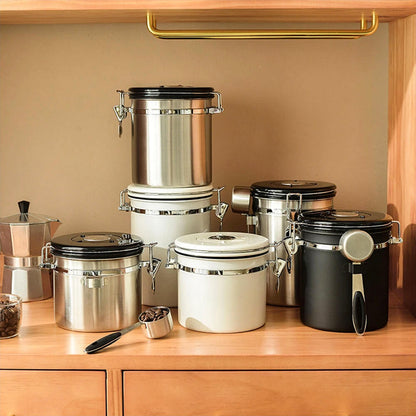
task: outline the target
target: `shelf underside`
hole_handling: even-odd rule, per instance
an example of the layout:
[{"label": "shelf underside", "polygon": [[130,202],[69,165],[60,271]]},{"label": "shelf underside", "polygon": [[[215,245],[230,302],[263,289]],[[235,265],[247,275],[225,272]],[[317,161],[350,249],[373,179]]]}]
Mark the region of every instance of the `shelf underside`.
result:
[{"label": "shelf underside", "polygon": [[244,22],[248,21],[277,22],[300,22],[304,21],[313,22],[346,22],[359,21],[362,14],[369,17],[374,9],[382,23],[405,17],[416,13],[416,0],[378,1],[371,0],[363,1],[352,0],[328,1],[304,1],[295,0],[291,1],[267,0],[253,2],[248,0],[238,1],[231,0],[226,2],[201,0],[197,1],[184,0],[180,1],[109,1],[65,1],[61,0],[47,1],[40,1],[28,0],[24,1],[8,0],[0,0],[0,23],[7,24],[89,23],[121,23],[136,22],[145,23],[146,11],[151,11],[157,15],[159,20],[164,21],[183,22],[187,21],[200,22]]}]

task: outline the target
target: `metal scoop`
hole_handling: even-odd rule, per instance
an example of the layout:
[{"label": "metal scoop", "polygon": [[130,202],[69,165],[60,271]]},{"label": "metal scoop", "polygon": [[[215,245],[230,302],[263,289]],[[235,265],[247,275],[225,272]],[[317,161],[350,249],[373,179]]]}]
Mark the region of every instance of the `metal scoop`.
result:
[{"label": "metal scoop", "polygon": [[88,345],[84,350],[88,354],[94,353],[103,349],[112,344],[121,338],[121,336],[131,331],[139,326],[142,326],[146,336],[151,339],[160,338],[165,336],[170,333],[173,327],[173,322],[171,313],[169,308],[164,306],[156,306],[148,309],[140,314],[136,323],[119,331],[112,333],[101,338]]}]

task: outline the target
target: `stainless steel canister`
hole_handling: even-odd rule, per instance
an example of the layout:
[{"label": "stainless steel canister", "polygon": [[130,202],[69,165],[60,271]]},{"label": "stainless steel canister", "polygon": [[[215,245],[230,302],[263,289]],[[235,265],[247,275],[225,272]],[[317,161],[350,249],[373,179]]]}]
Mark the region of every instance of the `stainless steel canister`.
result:
[{"label": "stainless steel canister", "polygon": [[[54,272],[54,298],[55,320],[58,326],[69,330],[93,332],[108,331],[114,331],[131,325],[136,322],[141,309],[141,287],[140,268],[145,266],[150,274],[154,277],[160,265],[160,260],[153,257],[152,250],[154,244],[145,245],[140,238],[129,234],[102,232],[94,233],[80,233],[61,236],[54,239],[43,248],[43,266],[52,268]],[[141,261],[140,257],[144,247],[149,247],[149,261]],[[49,253],[54,257],[48,261]]]},{"label": "stainless steel canister", "polygon": [[[271,243],[278,243],[292,235],[290,228],[291,224],[290,220],[295,218],[300,211],[319,211],[333,208],[333,199],[336,193],[336,186],[332,183],[307,180],[274,180],[253,183],[250,187],[234,187],[232,194],[232,210],[243,214],[247,216],[247,227],[254,226],[255,233],[267,237]],[[298,266],[298,254],[290,254],[286,244],[281,243],[276,249],[278,258],[286,259],[286,265],[278,277],[269,270],[267,280],[267,303],[272,305],[291,306],[299,306],[299,296],[298,279],[296,270]],[[271,253],[269,258],[273,258],[275,254]]]},{"label": "stainless steel canister", "polygon": [[[212,160],[211,115],[222,112],[221,94],[208,87],[185,87],[181,86],[169,87],[162,87],[153,88],[130,88],[127,92],[120,90],[120,104],[114,107],[115,114],[119,122],[119,135],[121,135],[121,125],[123,120],[130,112],[132,119],[132,180],[135,184],[159,187],[180,187],[203,186],[211,184],[212,180]],[[126,94],[131,100],[130,108],[123,103]],[[213,106],[212,100],[217,98],[217,105]]]}]

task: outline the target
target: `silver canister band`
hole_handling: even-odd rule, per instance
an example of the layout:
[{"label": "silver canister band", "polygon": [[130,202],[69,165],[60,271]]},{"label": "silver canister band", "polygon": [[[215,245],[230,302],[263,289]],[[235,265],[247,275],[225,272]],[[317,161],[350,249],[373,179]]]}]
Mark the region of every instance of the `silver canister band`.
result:
[{"label": "silver canister band", "polygon": [[[300,245],[310,248],[327,251],[339,251],[343,250],[341,245],[336,245],[324,244],[314,243],[303,241],[297,241],[297,244]],[[374,249],[382,249],[388,247],[391,242],[389,241],[374,244]]]},{"label": "silver canister band", "polygon": [[266,264],[248,269],[226,270],[214,270],[195,268],[187,267],[189,266],[178,265],[176,269],[190,273],[198,274],[202,275],[225,276],[233,276],[245,274],[250,274],[259,272],[264,270],[269,266]]},{"label": "silver canister band", "polygon": [[210,206],[197,209],[181,210],[161,210],[147,209],[143,209],[131,207],[130,211],[135,213],[149,215],[166,215],[164,216],[171,215],[188,215],[204,213],[213,210],[213,206],[211,204]]},{"label": "silver canister band", "polygon": [[121,275],[133,272],[138,270],[142,266],[139,262],[139,264],[132,266],[124,268],[104,270],[90,270],[72,269],[68,269],[57,267],[55,269],[58,273],[62,273],[70,275],[79,276],[93,277],[108,276],[114,276]]},{"label": "silver canister band", "polygon": [[206,108],[197,108],[175,109],[139,109],[135,108],[135,109],[129,108],[129,112],[133,114],[158,115],[180,115],[203,114],[213,114],[212,107]]}]

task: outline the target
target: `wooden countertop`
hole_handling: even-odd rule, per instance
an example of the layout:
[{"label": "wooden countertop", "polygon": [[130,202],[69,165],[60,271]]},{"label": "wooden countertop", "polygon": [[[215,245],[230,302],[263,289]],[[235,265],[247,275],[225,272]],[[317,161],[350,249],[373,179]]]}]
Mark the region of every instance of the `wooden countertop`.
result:
[{"label": "wooden countertop", "polygon": [[268,307],[266,326],[254,331],[234,334],[212,334],[190,331],[180,326],[176,320],[177,310],[173,309],[174,329],[168,337],[156,340],[148,340],[140,328],[125,335],[116,343],[99,353],[90,356],[83,352],[84,347],[105,334],[67,331],[56,326],[53,314],[53,300],[48,300],[23,304],[23,319],[19,337],[0,341],[1,369],[110,369],[165,370],[268,369],[416,369],[416,320],[404,307],[393,305],[390,310],[389,323],[385,328],[358,336],[354,334],[335,333],[316,330],[305,326],[299,321],[299,308]]}]

